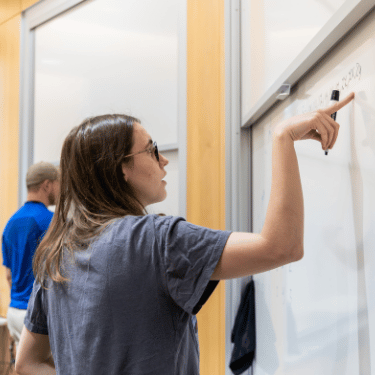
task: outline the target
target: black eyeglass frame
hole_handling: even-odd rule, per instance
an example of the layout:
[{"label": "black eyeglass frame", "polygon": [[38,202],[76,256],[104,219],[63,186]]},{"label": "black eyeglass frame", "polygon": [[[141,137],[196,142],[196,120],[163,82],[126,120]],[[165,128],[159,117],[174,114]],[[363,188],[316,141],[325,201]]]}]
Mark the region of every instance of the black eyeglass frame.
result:
[{"label": "black eyeglass frame", "polygon": [[124,156],[124,158],[125,158],[137,155],[138,154],[149,151],[151,153],[153,152],[157,161],[159,162],[160,161],[159,157],[159,153],[156,141],[149,146],[145,149],[141,151],[131,154]]}]

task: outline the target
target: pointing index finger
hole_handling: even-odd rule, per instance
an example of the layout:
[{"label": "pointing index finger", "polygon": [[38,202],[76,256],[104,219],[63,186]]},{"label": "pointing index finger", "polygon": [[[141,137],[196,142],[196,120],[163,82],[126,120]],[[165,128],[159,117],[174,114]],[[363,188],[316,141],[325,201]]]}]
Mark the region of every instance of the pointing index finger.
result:
[{"label": "pointing index finger", "polygon": [[330,115],[336,112],[345,106],[353,100],[355,96],[354,92],[352,92],[346,97],[342,100],[325,109],[324,112]]}]

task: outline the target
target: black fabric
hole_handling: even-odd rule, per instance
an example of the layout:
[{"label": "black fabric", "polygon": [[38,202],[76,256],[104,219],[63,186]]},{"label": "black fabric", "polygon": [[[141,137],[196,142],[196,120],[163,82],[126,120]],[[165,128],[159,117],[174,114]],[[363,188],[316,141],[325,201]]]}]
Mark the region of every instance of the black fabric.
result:
[{"label": "black fabric", "polygon": [[220,281],[214,281],[210,280],[205,290],[200,299],[193,309],[192,314],[197,314],[203,306],[214,291],[219,282]]},{"label": "black fabric", "polygon": [[240,305],[236,317],[231,337],[231,340],[234,345],[229,367],[235,375],[241,374],[249,368],[252,364],[255,352],[256,345],[255,322],[255,297],[254,282],[252,279],[247,285],[242,295]]}]

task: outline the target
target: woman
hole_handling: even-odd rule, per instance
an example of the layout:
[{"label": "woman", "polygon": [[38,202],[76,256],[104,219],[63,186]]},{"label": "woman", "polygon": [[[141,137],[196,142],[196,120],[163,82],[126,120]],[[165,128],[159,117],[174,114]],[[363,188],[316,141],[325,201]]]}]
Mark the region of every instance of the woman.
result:
[{"label": "woman", "polygon": [[340,126],[329,116],[354,99],[352,94],[345,99],[326,109],[292,118],[279,124],[274,131],[271,196],[264,226],[260,234],[217,231],[192,225],[180,218],[145,214],[145,208],[150,204],[162,201],[166,196],[164,176],[168,160],[158,153],[156,145],[137,119],[121,115],[101,116],[89,119],[71,131],[64,143],[61,156],[61,193],[51,227],[39,247],[34,260],[35,283],[17,356],[16,369],[19,374],[167,374],[199,374],[199,353],[194,316],[210,295],[219,280],[249,275],[269,270],[300,259],[303,255],[303,199],[297,160],[293,142],[302,139],[314,139],[320,142],[323,150],[334,147]]}]

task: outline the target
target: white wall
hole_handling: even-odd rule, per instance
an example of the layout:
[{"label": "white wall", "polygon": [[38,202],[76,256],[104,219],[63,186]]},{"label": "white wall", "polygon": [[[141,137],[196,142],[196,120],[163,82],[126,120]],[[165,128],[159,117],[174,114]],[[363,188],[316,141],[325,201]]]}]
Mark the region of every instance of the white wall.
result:
[{"label": "white wall", "polygon": [[159,145],[177,144],[178,50],[178,2],[145,0],[140,1],[96,0],[85,3],[37,28],[35,34],[35,106],[34,129],[34,162],[41,160],[58,161],[63,138],[73,126],[78,125],[85,117],[108,113],[125,113],[138,117]]},{"label": "white wall", "polygon": [[88,117],[108,113],[123,113],[135,116],[141,120],[142,124],[161,148],[171,148],[175,150],[163,152],[170,162],[166,168],[167,198],[164,202],[149,207],[149,212],[179,215],[179,185],[178,132],[178,105],[179,89],[178,85],[179,19],[184,19],[179,14],[181,7],[178,1],[163,0],[156,2],[152,0],[126,1],[118,0],[96,0],[85,2],[78,6],[38,27],[35,31],[35,80],[34,103],[34,140],[33,163],[43,160],[55,163],[59,162],[62,144],[69,131]]}]

